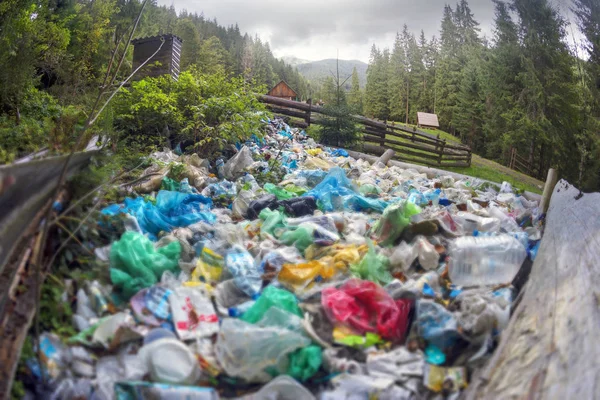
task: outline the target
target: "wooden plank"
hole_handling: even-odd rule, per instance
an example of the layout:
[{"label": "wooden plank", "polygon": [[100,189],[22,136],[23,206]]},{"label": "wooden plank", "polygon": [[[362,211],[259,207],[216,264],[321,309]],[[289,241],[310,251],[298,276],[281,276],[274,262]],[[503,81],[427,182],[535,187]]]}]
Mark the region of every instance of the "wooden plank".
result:
[{"label": "wooden plank", "polygon": [[597,399],[600,392],[600,345],[598,341],[598,330],[600,326],[600,264],[598,260],[600,249],[600,193],[584,194],[562,179],[555,187],[548,212],[544,236],[521,300],[514,313],[507,329],[503,332],[499,346],[486,367],[472,382],[465,395],[466,399]]},{"label": "wooden plank", "polygon": [[268,105],[268,107],[273,113],[286,115],[289,116],[299,118],[306,120],[307,116],[307,112],[303,112],[289,109],[270,105]]},{"label": "wooden plank", "polygon": [[442,141],[434,140],[429,138],[425,138],[418,136],[418,134],[413,135],[409,134],[406,134],[390,131],[387,132],[388,135],[392,136],[422,143],[429,144],[433,146],[438,146],[440,145]]}]

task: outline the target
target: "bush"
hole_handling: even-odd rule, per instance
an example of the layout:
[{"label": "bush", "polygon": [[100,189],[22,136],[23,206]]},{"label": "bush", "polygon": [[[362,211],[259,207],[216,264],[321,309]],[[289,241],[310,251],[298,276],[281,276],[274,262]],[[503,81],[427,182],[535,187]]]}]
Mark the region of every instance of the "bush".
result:
[{"label": "bush", "polygon": [[265,108],[256,98],[251,87],[240,78],[229,78],[223,73],[208,75],[202,74],[193,69],[182,73],[176,82],[168,76],[149,78],[133,83],[130,89],[123,90],[113,107],[115,127],[121,139],[151,146],[159,146],[168,142],[192,145],[200,155],[210,155],[227,144],[244,141],[253,134],[260,135],[261,121]]}]

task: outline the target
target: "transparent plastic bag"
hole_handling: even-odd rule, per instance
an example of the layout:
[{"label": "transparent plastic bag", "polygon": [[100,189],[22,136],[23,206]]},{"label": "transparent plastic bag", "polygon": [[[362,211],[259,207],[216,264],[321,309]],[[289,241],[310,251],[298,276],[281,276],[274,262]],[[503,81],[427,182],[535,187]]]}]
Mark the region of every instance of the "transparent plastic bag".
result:
[{"label": "transparent plastic bag", "polygon": [[384,246],[393,245],[396,240],[400,237],[403,231],[409,224],[412,216],[420,213],[421,209],[416,205],[410,202],[402,201],[400,203],[392,204],[385,209],[381,217],[373,227],[373,237]]},{"label": "transparent plastic bag", "polygon": [[373,281],[377,283],[384,284],[391,282],[393,278],[389,271],[390,263],[388,258],[384,255],[377,252],[372,241],[368,241],[368,247],[369,249],[367,253],[358,263],[350,265],[350,269],[354,275],[364,279]]},{"label": "transparent plastic bag", "polygon": [[[229,376],[239,377],[251,382],[268,382],[272,377],[272,373],[284,374],[287,370],[289,363],[288,355],[298,349],[310,345],[310,340],[299,333],[287,329],[274,326],[261,327],[241,320],[232,318],[223,320],[218,336],[215,348],[216,357],[220,364]],[[269,372],[264,371],[268,368]]]},{"label": "transparent plastic bag", "polygon": [[252,154],[250,150],[247,146],[243,146],[239,152],[225,163],[223,169],[224,176],[228,179],[232,180],[236,179],[239,175],[243,173],[244,169],[245,169],[253,164]]}]

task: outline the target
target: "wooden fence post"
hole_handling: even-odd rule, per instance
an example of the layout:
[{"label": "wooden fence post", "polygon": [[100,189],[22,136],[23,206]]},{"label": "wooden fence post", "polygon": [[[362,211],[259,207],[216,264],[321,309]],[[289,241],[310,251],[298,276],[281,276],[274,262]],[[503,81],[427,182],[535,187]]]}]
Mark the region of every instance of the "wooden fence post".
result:
[{"label": "wooden fence post", "polygon": [[556,170],[551,167],[548,171],[547,177],[544,188],[541,201],[540,202],[540,209],[542,209],[542,212],[545,213],[547,212],[550,202],[551,197],[555,186],[556,186],[558,176]]},{"label": "wooden fence post", "polygon": [[444,154],[444,149],[446,144],[446,140],[444,139],[442,142],[440,149],[440,151],[438,161],[438,165],[440,165],[441,166],[443,154]]},{"label": "wooden fence post", "polygon": [[309,125],[310,127],[311,115],[311,111],[312,99],[308,99],[308,101],[307,102],[309,107],[307,111],[306,112],[306,116],[305,121],[308,127]]}]

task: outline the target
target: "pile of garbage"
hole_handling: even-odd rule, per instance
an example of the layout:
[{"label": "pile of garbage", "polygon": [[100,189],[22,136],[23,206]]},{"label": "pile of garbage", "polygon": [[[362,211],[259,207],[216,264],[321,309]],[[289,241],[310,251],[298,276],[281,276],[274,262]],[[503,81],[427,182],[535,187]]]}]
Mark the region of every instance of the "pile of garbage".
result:
[{"label": "pile of garbage", "polygon": [[[455,398],[468,386],[470,377],[489,357],[509,319],[517,291],[511,284],[526,260],[535,258],[541,235],[539,205],[515,193],[507,182],[498,187],[470,177],[458,180],[446,175],[431,179],[417,171],[351,158],[345,150],[324,147],[277,119],[266,123],[267,134],[237,146],[237,153],[226,162],[219,158],[214,165],[196,156],[178,155],[166,150],[149,155],[153,165],[145,173],[154,176],[134,189],[124,203],[104,207],[100,224],[109,229],[124,229],[119,239],[108,246],[96,248],[95,254],[106,266],[111,281],[79,284],[73,324],[80,333],[64,341],[49,331],[41,336],[42,366],[34,358],[27,363],[36,379],[50,383],[46,398],[136,399],[141,398],[213,399],[224,398],[265,399],[372,399]],[[184,177],[180,182],[166,176],[175,165]]]}]

